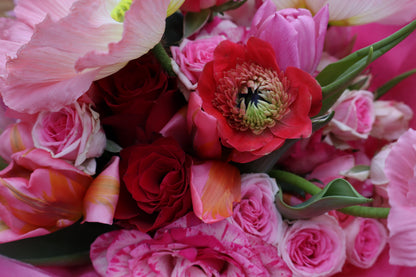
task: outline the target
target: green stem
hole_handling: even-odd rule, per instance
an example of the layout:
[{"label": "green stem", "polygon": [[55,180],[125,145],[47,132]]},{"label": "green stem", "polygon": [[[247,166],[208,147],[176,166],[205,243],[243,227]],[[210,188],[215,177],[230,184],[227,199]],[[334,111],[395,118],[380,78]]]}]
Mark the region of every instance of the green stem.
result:
[{"label": "green stem", "polygon": [[172,68],[171,59],[169,55],[167,53],[161,42],[157,43],[152,50],[153,53],[157,59],[160,63],[163,68],[168,74],[170,76],[176,76]]},{"label": "green stem", "polygon": [[[312,195],[314,195],[320,192],[322,188],[320,188],[311,182],[295,174],[286,171],[278,170],[273,170],[272,176],[278,181],[290,184],[295,186]],[[373,218],[387,218],[390,208],[373,207],[360,206],[357,205],[348,207],[339,209],[339,211],[346,214],[360,217]]]}]

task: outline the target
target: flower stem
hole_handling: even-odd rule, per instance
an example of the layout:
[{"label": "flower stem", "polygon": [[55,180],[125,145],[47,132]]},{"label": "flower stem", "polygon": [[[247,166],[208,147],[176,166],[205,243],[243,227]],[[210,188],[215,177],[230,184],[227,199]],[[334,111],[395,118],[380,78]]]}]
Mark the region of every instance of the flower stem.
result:
[{"label": "flower stem", "polygon": [[152,50],[153,53],[157,59],[160,63],[163,68],[168,74],[170,76],[176,76],[172,68],[171,62],[171,58],[170,57],[167,53],[161,42],[157,43]]},{"label": "flower stem", "polygon": [[[311,182],[295,174],[286,171],[278,170],[273,170],[273,177],[278,181],[290,184],[295,186],[312,195],[314,195],[320,192],[322,188],[320,188]],[[375,207],[371,207],[361,206],[356,205],[354,206],[346,207],[338,210],[345,214],[361,217],[372,218],[387,218],[390,208]]]}]

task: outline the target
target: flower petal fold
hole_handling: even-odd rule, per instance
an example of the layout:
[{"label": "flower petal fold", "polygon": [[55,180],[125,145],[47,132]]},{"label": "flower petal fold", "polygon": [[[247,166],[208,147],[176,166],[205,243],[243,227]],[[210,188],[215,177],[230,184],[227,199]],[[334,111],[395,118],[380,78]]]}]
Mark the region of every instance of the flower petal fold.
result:
[{"label": "flower petal fold", "polygon": [[241,198],[241,177],[237,168],[227,163],[220,161],[209,161],[202,164],[192,166],[191,189],[193,207],[195,215],[205,222],[208,223],[219,221],[232,215],[233,202],[239,202]]}]

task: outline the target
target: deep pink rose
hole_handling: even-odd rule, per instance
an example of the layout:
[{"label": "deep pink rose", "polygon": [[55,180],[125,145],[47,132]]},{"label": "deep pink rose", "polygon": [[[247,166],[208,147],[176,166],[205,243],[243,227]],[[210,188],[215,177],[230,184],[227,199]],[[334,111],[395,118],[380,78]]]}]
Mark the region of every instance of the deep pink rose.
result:
[{"label": "deep pink rose", "polygon": [[277,210],[274,203],[274,199],[278,189],[275,179],[271,178],[266,174],[262,173],[254,173],[252,174],[243,174],[241,180],[241,198],[240,202],[234,204],[232,219],[238,225],[246,232],[262,239],[266,242],[275,245],[279,243],[286,229],[286,225],[283,221],[281,216]]},{"label": "deep pink rose", "polygon": [[411,108],[405,104],[401,102],[393,101],[385,101],[379,100],[374,102],[374,106],[375,120],[370,134],[374,137],[390,141],[397,140],[409,127],[409,123],[413,116],[413,112]]},{"label": "deep pink rose", "polygon": [[116,73],[105,78],[95,82],[89,92],[97,105],[104,127],[109,138],[115,141],[123,147],[132,145],[138,142],[147,143],[153,139],[153,134],[159,132],[184,103],[183,97],[178,90],[174,79],[169,78],[158,62],[150,53],[140,58],[132,61],[122,69]]},{"label": "deep pink rose", "polygon": [[373,125],[375,117],[373,102],[373,95],[370,91],[362,90],[356,90],[352,91],[346,91],[337,101],[332,108],[335,113],[333,118],[327,126],[325,131],[331,133],[339,139],[343,141],[359,140],[366,139],[369,135]]},{"label": "deep pink rose", "polygon": [[384,248],[387,240],[387,232],[384,226],[380,222],[375,219],[369,218],[364,218],[356,217],[352,223],[345,228],[347,261],[356,266],[362,268],[371,268]]},{"label": "deep pink rose", "polygon": [[323,215],[307,220],[299,220],[289,227],[284,237],[279,245],[279,249],[283,259],[291,270],[295,276],[315,277],[322,276],[330,276],[335,273],[340,272],[345,261],[346,257],[346,253],[345,236],[344,232],[333,217],[328,215]]},{"label": "deep pink rose", "polygon": [[90,256],[95,269],[103,276],[161,276],[165,277],[200,276],[291,276],[291,273],[278,255],[277,249],[273,246],[266,244],[259,238],[248,236],[237,227],[226,221],[209,224],[204,224],[191,213],[171,225],[159,230],[153,238],[146,234],[136,230],[123,230],[110,232],[99,236],[91,246]]},{"label": "deep pink rose", "polygon": [[99,156],[103,153],[106,142],[106,138],[103,130],[100,125],[99,114],[94,111],[89,104],[76,102],[75,104],[65,107],[59,111],[55,112],[43,112],[39,113],[32,130],[32,136],[35,147],[49,151],[54,158],[59,158],[73,162],[74,166],[83,170],[89,174],[95,174],[96,167],[94,158]]},{"label": "deep pink rose", "polygon": [[125,186],[126,191],[122,195],[117,207],[116,218],[126,220],[129,224],[133,224],[141,231],[146,232],[157,229],[170,223],[176,219],[184,215],[192,209],[192,205],[190,189],[190,167],[192,162],[191,157],[186,154],[175,140],[171,138],[160,138],[151,144],[145,145],[137,145],[124,148],[120,153],[121,158],[120,165],[120,177]]},{"label": "deep pink rose", "polygon": [[202,107],[206,113],[216,118],[217,122],[217,129],[223,145],[231,149],[230,159],[237,162],[248,162],[266,155],[280,147],[286,139],[307,137],[311,134],[312,128],[310,117],[318,113],[321,106],[321,89],[315,80],[307,73],[297,68],[290,67],[283,73],[275,62],[274,52],[269,43],[256,38],[249,38],[247,45],[237,44],[227,40],[220,43],[214,53],[214,60],[206,64],[198,84],[198,91],[202,101]]},{"label": "deep pink rose", "polygon": [[267,41],[271,44],[275,53],[277,62],[283,70],[290,66],[299,68],[311,74],[314,74],[320,60],[323,49],[325,36],[328,22],[328,7],[324,6],[313,18],[310,11],[305,9],[285,9],[276,11],[276,7],[271,0],[267,0],[258,10],[252,21],[250,35]]}]

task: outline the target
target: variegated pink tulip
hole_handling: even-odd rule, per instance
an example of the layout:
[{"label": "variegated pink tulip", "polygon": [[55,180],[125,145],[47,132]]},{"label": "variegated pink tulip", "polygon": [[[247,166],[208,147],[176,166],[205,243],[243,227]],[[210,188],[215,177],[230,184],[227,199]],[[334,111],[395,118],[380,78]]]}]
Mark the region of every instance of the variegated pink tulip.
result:
[{"label": "variegated pink tulip", "polygon": [[219,221],[232,215],[233,203],[239,201],[241,196],[241,178],[240,173],[237,168],[225,162],[219,161],[208,161],[197,165],[192,165],[191,169],[192,173],[190,187],[191,185],[192,202],[195,215],[207,223]]},{"label": "variegated pink tulip", "polygon": [[159,42],[163,34],[165,26],[165,21],[170,0],[158,0],[154,1],[138,0],[132,2],[130,8],[126,12],[118,5],[125,5],[124,1],[98,0],[19,0],[14,11],[16,17],[14,21],[2,27],[1,32],[7,32],[12,28],[22,25],[21,32],[23,38],[18,38],[21,47],[17,50],[12,48],[4,54],[11,57],[6,62],[7,69],[0,81],[1,93],[6,105],[21,112],[35,113],[44,110],[56,111],[73,102],[87,91],[93,81],[109,75],[119,70],[129,61],[139,57],[147,52]]},{"label": "variegated pink tulip", "polygon": [[0,171],[0,217],[1,221],[0,242],[5,242],[49,233],[77,222],[85,213],[85,220],[94,222],[111,223],[117,201],[119,184],[118,179],[118,163],[117,159],[95,179],[62,160],[52,158],[49,152],[41,149],[34,149],[18,152],[12,155],[12,162],[4,170]]}]

